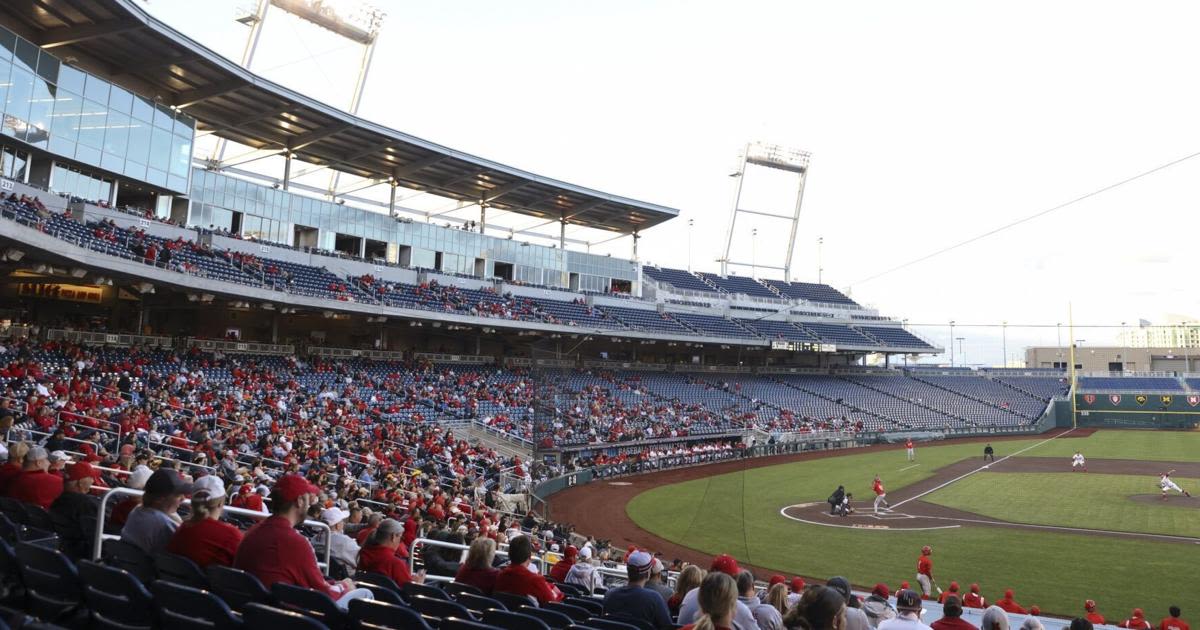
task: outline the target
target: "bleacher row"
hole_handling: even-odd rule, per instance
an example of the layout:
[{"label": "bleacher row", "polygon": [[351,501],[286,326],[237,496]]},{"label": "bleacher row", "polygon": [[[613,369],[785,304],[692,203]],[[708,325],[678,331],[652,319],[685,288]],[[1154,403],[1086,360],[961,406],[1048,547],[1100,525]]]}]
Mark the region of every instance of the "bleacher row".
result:
[{"label": "bleacher row", "polygon": [[[109,223],[82,224],[62,214],[40,213],[34,206],[9,200],[3,203],[3,216],[41,229],[45,233],[94,251],[223,282],[264,287],[294,295],[337,301],[378,304],[394,307],[619,331],[623,330],[689,336],[708,336],[735,339],[820,343],[867,348],[933,349],[927,342],[899,327],[797,322],[634,308],[588,305],[583,294],[572,300],[501,295],[489,288],[471,289],[431,282],[421,285],[387,282],[369,276],[342,278],[327,269],[234,252],[216,250],[182,239],[171,241]],[[794,297],[841,294],[824,285],[776,284],[796,289]],[[738,287],[749,281],[766,293],[768,288],[743,277],[735,282]],[[695,282],[702,283],[701,278],[689,275]],[[836,296],[821,299],[838,301]]]},{"label": "bleacher row", "polygon": [[706,293],[740,295],[765,298],[792,300],[800,300],[821,304],[831,304],[855,307],[860,306],[844,294],[827,285],[821,284],[766,279],[762,280],[741,276],[726,276],[705,272],[692,273],[684,270],[646,265],[642,267],[643,274],[660,283],[669,285],[677,289]]}]

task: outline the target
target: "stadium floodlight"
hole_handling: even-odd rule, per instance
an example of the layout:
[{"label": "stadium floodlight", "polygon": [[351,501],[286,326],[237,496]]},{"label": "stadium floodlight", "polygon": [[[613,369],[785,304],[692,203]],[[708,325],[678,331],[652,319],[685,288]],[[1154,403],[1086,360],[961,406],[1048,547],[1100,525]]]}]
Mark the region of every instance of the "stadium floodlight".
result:
[{"label": "stadium floodlight", "polygon": [[[791,271],[800,214],[811,155],[806,151],[763,142],[754,142],[746,145],[739,157],[737,169],[729,175],[737,180],[724,252],[720,259],[722,275],[728,275],[729,266],[750,267],[755,275],[759,267],[783,271],[784,280],[792,280]],[[733,238],[738,218],[742,214],[754,215],[789,222],[789,238],[782,265],[759,265],[756,260],[749,263],[732,259]],[[795,176],[796,192],[788,210],[748,209],[740,207],[748,167],[756,167]]]}]

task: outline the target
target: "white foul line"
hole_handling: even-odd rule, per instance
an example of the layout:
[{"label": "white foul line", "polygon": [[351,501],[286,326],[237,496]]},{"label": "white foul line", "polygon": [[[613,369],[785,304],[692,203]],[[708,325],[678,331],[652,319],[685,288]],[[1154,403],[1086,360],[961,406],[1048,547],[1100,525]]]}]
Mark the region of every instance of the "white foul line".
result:
[{"label": "white foul line", "polygon": [[916,467],[920,466],[919,462],[918,464],[914,464],[901,469],[900,468],[898,472],[902,472]]},{"label": "white foul line", "polygon": [[1079,533],[1094,533],[1136,537],[1142,537],[1192,542],[1200,545],[1200,539],[1186,536],[1159,534],[1139,532],[1085,528],[1024,523],[995,520],[974,519],[925,515],[920,518],[982,524],[992,526],[1004,526],[1008,527],[1042,529]]},{"label": "white foul line", "polygon": [[892,504],[892,509],[897,508],[907,503],[918,499],[934,492],[976,473],[989,468],[993,465],[999,464],[1010,458],[1054,440],[1076,430],[1073,428],[1064,432],[1022,449],[976,469],[967,472],[959,476],[945,482],[933,488],[909,498],[896,503]]},{"label": "white foul line", "polygon": [[926,531],[948,529],[960,528],[962,525],[931,526],[923,527],[896,528],[889,526],[867,526],[845,525],[814,521],[804,519],[787,514],[786,510],[795,507],[806,507],[813,504],[798,504],[781,508],[780,513],[783,517],[802,523],[820,526],[861,530],[882,531],[910,532],[915,531]]}]

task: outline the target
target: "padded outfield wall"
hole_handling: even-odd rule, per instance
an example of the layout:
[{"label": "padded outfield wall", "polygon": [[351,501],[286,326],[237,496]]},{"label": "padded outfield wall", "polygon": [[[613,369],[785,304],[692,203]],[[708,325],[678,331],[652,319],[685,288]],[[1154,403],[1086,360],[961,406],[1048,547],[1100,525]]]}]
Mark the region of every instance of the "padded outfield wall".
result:
[{"label": "padded outfield wall", "polygon": [[1077,426],[1095,428],[1200,429],[1200,393],[1177,392],[1173,393],[1110,393],[1092,392],[1079,394],[1075,396]]}]

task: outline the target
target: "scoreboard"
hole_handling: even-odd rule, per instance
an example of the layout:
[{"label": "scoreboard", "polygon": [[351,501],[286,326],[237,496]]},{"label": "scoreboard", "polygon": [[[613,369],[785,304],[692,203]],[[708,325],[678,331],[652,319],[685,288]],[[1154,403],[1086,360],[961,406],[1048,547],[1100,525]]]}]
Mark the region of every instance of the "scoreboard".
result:
[{"label": "scoreboard", "polygon": [[771,341],[771,350],[781,350],[795,352],[836,352],[836,345],[823,343],[811,342],[797,342],[778,340]]}]

